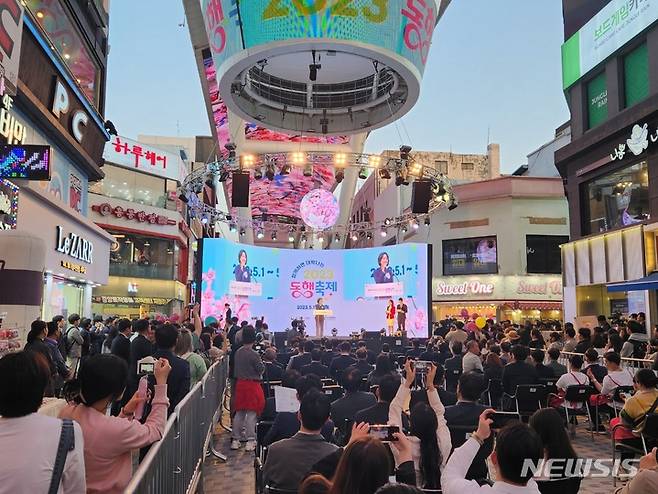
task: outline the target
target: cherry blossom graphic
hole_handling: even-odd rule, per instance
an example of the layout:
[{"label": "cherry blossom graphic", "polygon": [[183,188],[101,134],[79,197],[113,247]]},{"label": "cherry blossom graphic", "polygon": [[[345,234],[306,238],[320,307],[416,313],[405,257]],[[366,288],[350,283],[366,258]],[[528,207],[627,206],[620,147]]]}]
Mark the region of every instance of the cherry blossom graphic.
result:
[{"label": "cherry blossom graphic", "polygon": [[337,221],[339,214],[339,205],[334,195],[329,191],[322,189],[315,189],[305,195],[302,200],[300,206],[300,212],[302,220],[309,226],[318,229],[326,229],[332,227]]}]

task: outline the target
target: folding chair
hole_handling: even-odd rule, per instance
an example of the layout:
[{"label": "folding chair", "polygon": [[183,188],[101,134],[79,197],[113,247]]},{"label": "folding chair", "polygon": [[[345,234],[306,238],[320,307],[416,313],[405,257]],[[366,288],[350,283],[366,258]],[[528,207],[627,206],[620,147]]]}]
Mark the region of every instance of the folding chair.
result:
[{"label": "folding chair", "polygon": [[542,384],[529,384],[527,385],[517,385],[514,395],[511,396],[507,395],[509,399],[514,401],[515,405],[515,410],[521,421],[524,417],[528,417],[541,408],[546,399],[546,387]]},{"label": "folding chair", "polygon": [[619,407],[619,403],[623,403],[625,400],[620,396],[623,394],[627,396],[632,396],[635,392],[634,386],[630,385],[628,386],[618,386],[614,391],[612,396],[612,400],[610,404],[613,409],[615,413],[615,417],[618,417],[621,410]]},{"label": "folding chair", "polygon": [[359,390],[361,391],[368,392],[370,391],[370,387],[368,382],[368,378],[367,376],[363,376],[360,383]]},{"label": "folding chair", "polygon": [[322,378],[321,381],[323,386],[328,386],[335,385],[338,383],[332,378]]},{"label": "folding chair", "polygon": [[499,408],[501,398],[503,394],[503,387],[501,379],[490,379],[486,388],[483,393],[483,397],[487,397],[487,405],[493,408]]},{"label": "folding chair", "polygon": [[[546,387],[547,397],[551,394],[557,395],[558,391],[558,389],[556,385],[558,378],[540,378],[539,381],[542,384]],[[548,406],[547,403],[546,406]]]},{"label": "folding chair", "polygon": [[[572,436],[575,436],[576,417],[579,415],[588,417],[590,427],[590,431],[593,441],[594,427],[594,423],[591,416],[591,412],[589,406],[589,397],[595,393],[594,387],[588,385],[571,385],[566,388],[566,392],[564,398],[563,407],[565,411],[567,424],[569,424],[572,417],[574,420],[572,432]],[[567,404],[569,402],[575,407],[570,409]],[[579,407],[576,405],[582,405]]]},{"label": "folding chair", "polygon": [[265,462],[267,454],[267,448],[262,444],[267,433],[273,424],[273,421],[259,421],[256,426],[256,444],[254,464],[255,478],[255,492],[259,494],[263,493],[263,466]]},{"label": "folding chair", "polygon": [[[645,415],[645,425],[641,432],[632,431],[641,437],[642,445],[642,449],[620,442],[618,443],[615,438],[615,432],[618,428],[625,427],[621,422],[611,429],[612,443],[612,459],[614,464],[615,458],[615,453],[625,450],[641,456],[648,454],[648,451],[654,446],[658,445],[658,413],[653,413]],[[613,487],[616,486],[616,476],[613,476]]]},{"label": "folding chair", "polygon": [[348,443],[351,436],[352,427],[354,422],[352,419],[346,418],[340,423],[336,424],[334,436],[336,438],[338,446],[344,446]]},{"label": "folding chair", "polygon": [[282,385],[282,381],[263,381],[262,385],[264,393],[264,394],[266,398],[275,396],[274,395],[274,389],[272,389],[276,386],[280,386]]},{"label": "folding chair", "polygon": [[407,358],[405,355],[399,355],[397,358],[397,363],[400,369],[404,369],[404,368]]}]

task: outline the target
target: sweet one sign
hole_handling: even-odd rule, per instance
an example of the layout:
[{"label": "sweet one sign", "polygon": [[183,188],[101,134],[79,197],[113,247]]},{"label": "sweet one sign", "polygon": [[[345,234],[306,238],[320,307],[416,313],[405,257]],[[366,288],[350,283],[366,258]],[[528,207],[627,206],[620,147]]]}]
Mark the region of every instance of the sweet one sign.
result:
[{"label": "sweet one sign", "polygon": [[562,301],[562,279],[558,276],[508,276],[492,275],[490,276],[462,276],[440,277],[434,278],[432,283],[433,301],[490,300],[529,300]]}]

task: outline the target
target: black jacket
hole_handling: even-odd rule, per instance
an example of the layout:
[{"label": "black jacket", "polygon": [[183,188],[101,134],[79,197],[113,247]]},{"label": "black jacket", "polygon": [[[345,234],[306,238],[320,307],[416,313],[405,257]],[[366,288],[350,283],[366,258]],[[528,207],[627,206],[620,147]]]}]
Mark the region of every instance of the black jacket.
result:
[{"label": "black jacket", "polygon": [[554,378],[554,373],[552,368],[548,367],[543,364],[536,364],[535,367],[537,374],[538,378],[542,379],[543,378]]},{"label": "black jacket", "polygon": [[[452,450],[459,447],[466,441],[467,435],[466,430],[457,430],[454,426],[472,426],[475,431],[478,425],[480,415],[487,407],[476,403],[466,402],[459,402],[456,404],[445,408],[444,416],[451,434]],[[476,455],[466,475],[466,480],[473,480],[486,478],[488,474],[486,459],[491,453],[493,449],[493,434],[485,442]]]},{"label": "black jacket", "polygon": [[574,348],[574,353],[580,353],[584,354],[592,345],[591,346],[591,341],[587,340],[582,340],[584,341],[579,341],[576,345],[575,350]]},{"label": "black jacket", "polygon": [[342,355],[340,354],[331,361],[329,368],[330,376],[335,379],[340,379],[344,370],[351,366],[355,364],[355,360],[352,356],[348,355]]},{"label": "black jacket", "polygon": [[[277,412],[273,424],[267,433],[263,441],[263,445],[268,446],[277,441],[293,437],[300,429],[300,424],[297,413],[287,412]],[[325,440],[329,442],[333,442],[333,435],[334,425],[332,421],[328,420],[322,428],[321,433]]]},{"label": "black jacket", "polygon": [[366,362],[368,361],[363,361],[357,360],[357,362],[353,365],[349,367],[358,369],[361,373],[363,377],[367,377],[372,371],[374,369],[371,365]]},{"label": "black jacket", "polygon": [[516,390],[516,385],[534,384],[538,384],[538,376],[535,367],[525,362],[513,362],[504,367],[502,375],[502,379],[504,392],[510,395],[514,395]]},{"label": "black jacket", "polygon": [[338,354],[330,350],[325,350],[322,354],[322,364],[328,367],[329,367],[332,361]]},{"label": "black jacket", "polygon": [[147,338],[142,335],[139,335],[130,342],[130,365],[129,374],[136,378],[137,374],[137,362],[145,357],[153,355],[154,347],[152,343]]},{"label": "black jacket", "polygon": [[582,368],[581,372],[587,374],[587,369],[591,369],[594,376],[598,382],[602,382],[604,378],[608,373],[606,368],[598,363],[594,363]]},{"label": "black jacket", "polygon": [[359,412],[375,405],[377,401],[375,395],[368,392],[358,391],[353,393],[349,393],[331,404],[331,417],[336,426],[340,428],[343,426],[346,419],[354,421],[355,416]]},{"label": "black jacket", "polygon": [[284,373],[284,369],[276,362],[272,363],[264,362],[264,367],[265,369],[263,375],[263,382],[272,381],[281,381]]},{"label": "black jacket", "polygon": [[153,355],[156,358],[163,358],[167,359],[171,367],[171,371],[167,380],[167,395],[169,399],[169,403],[168,414],[170,415],[178,404],[186,395],[190,389],[190,367],[188,362],[175,355],[169,350],[157,349]]},{"label": "black jacket", "polygon": [[386,402],[378,402],[373,405],[356,413],[354,417],[355,424],[365,422],[371,425],[382,424],[387,424],[389,419],[389,408],[390,404]]},{"label": "black jacket", "polygon": [[306,365],[311,363],[311,353],[304,353],[291,357],[289,362],[287,368],[297,370],[295,371],[301,372],[302,368]]},{"label": "black jacket", "polygon": [[301,369],[301,374],[304,375],[310,374],[314,374],[321,378],[329,378],[329,368],[320,362],[312,362],[303,366]]},{"label": "black jacket", "polygon": [[126,364],[130,365],[130,359],[131,343],[128,337],[120,333],[114,338],[111,348],[111,353],[123,359],[126,363]]}]

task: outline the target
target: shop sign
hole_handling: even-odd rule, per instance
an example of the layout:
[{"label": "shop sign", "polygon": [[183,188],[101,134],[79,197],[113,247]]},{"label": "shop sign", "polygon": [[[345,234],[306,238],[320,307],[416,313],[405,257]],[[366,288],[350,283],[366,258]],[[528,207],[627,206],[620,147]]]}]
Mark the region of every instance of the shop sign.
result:
[{"label": "shop sign", "polygon": [[0,2],[0,67],[4,76],[11,85],[14,91],[17,87],[23,27],[24,9],[24,2],[17,0],[4,0]]},{"label": "shop sign", "polygon": [[648,124],[646,123],[641,127],[637,124],[634,125],[632,129],[631,135],[626,141],[626,143],[620,143],[614,150],[610,157],[611,160],[623,159],[627,152],[632,152],[634,156],[638,156],[648,149],[649,143],[656,143],[658,140],[658,127],[650,134]]},{"label": "shop sign", "polygon": [[171,302],[171,299],[164,298],[150,297],[114,296],[93,296],[91,301],[95,303],[112,304],[133,304],[156,305],[166,305]]},{"label": "shop sign", "polygon": [[183,169],[184,165],[181,158],[177,154],[161,150],[145,144],[120,136],[114,136],[112,141],[106,143],[103,157],[106,162],[126,168],[135,169],[142,172],[178,181],[180,182],[186,173]]},{"label": "shop sign", "polygon": [[[70,104],[69,93],[62,81],[58,78],[56,81],[52,107],[51,108],[52,113],[59,119],[63,116],[67,115],[70,109]],[[78,142],[82,143],[84,136],[84,130],[88,123],[89,119],[89,115],[82,109],[78,109],[73,111],[68,125],[69,131]]]},{"label": "shop sign", "polygon": [[449,295],[475,295],[492,294],[494,290],[495,286],[493,283],[482,283],[477,280],[470,280],[472,281],[467,281],[457,284],[449,284],[438,281],[436,284],[435,293],[440,296]]},{"label": "shop sign", "polygon": [[64,260],[61,261],[61,266],[66,269],[82,274],[84,274],[87,272],[87,268],[85,266],[68,261]]},{"label": "shop sign", "polygon": [[18,203],[18,188],[10,182],[0,178],[0,230],[8,230],[16,228],[17,223]]},{"label": "shop sign", "polygon": [[65,236],[64,236],[62,226],[58,225],[57,226],[56,250],[63,254],[90,264],[93,262],[93,243],[72,232]]},{"label": "shop sign", "polygon": [[97,212],[103,216],[114,216],[117,218],[124,218],[128,220],[135,220],[141,223],[148,222],[149,224],[168,225],[176,225],[176,220],[160,215],[153,213],[147,213],[144,211],[136,211],[132,208],[124,208],[120,206],[112,207],[108,202],[96,205],[92,205],[92,210]]},{"label": "shop sign", "polygon": [[[10,95],[6,93],[4,76],[0,80],[0,92],[2,108],[0,111],[0,135],[4,137],[7,144],[22,144],[26,138],[27,132],[27,128],[17,120],[11,111],[14,103],[14,99]],[[0,46],[1,44],[1,37],[0,39]]]},{"label": "shop sign", "polygon": [[517,294],[536,295],[544,295],[549,294],[558,295],[562,294],[562,285],[559,279],[535,283],[521,279],[519,282],[516,292]]}]

